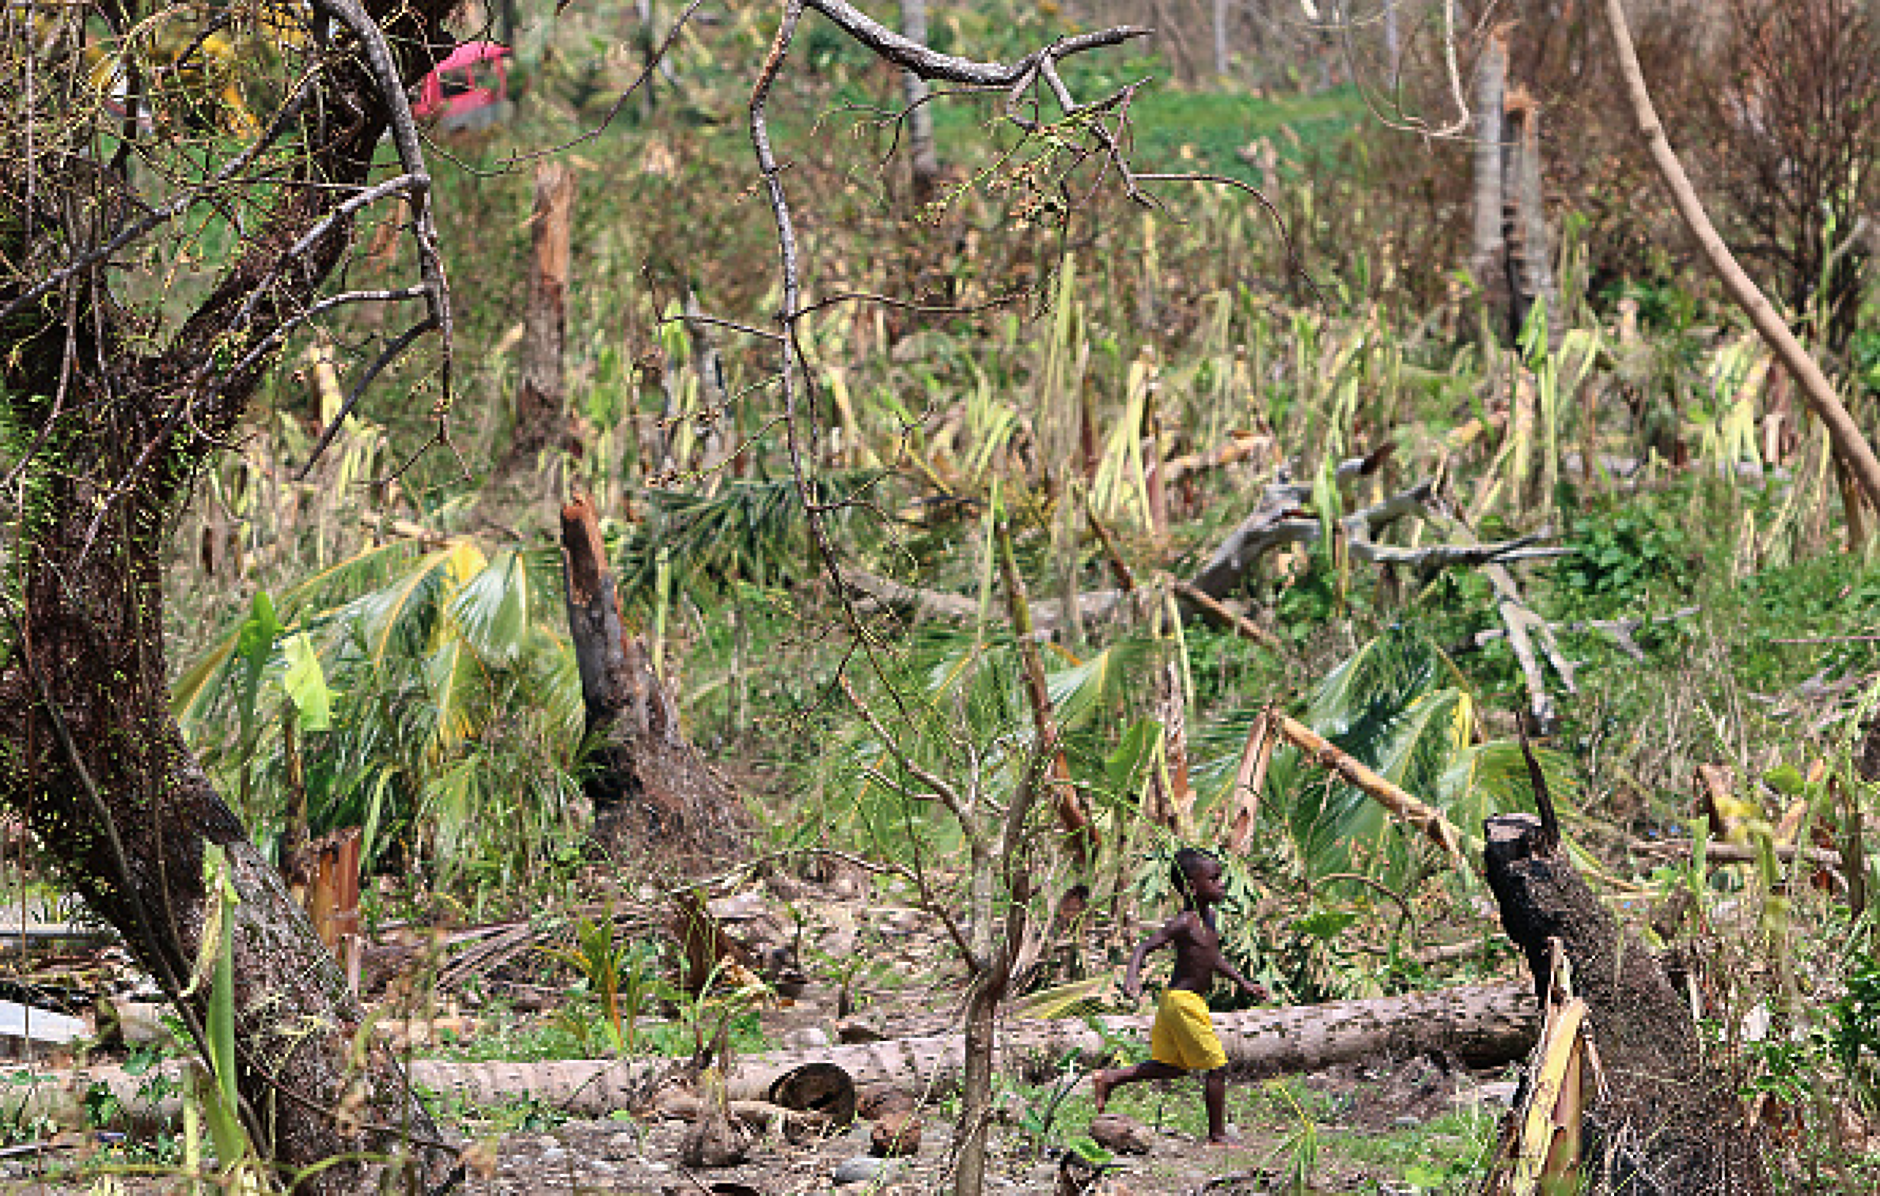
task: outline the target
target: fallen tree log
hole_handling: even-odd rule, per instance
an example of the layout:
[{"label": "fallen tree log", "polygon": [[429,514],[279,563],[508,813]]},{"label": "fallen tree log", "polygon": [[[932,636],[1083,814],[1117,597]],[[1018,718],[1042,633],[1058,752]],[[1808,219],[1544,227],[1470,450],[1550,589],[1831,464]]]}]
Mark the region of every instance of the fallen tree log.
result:
[{"label": "fallen tree log", "polygon": [[[1533,1047],[1540,1025],[1539,1009],[1524,985],[1470,985],[1394,997],[1216,1014],[1214,1024],[1235,1075],[1264,1076],[1312,1070],[1382,1055],[1450,1054],[1473,1066],[1492,1066],[1520,1059]],[[734,1114],[747,1102],[797,1109],[840,1126],[854,1117],[857,1090],[895,1087],[934,1094],[955,1084],[963,1060],[963,1035],[945,1034],[738,1057],[724,1088]],[[660,1091],[686,1079],[678,1059],[643,1059],[465,1063],[418,1059],[409,1064],[412,1083],[473,1106],[530,1098],[580,1117],[602,1117],[616,1110],[657,1108]],[[25,1123],[40,1117],[62,1126],[87,1126],[88,1098],[102,1086],[121,1102],[112,1127],[143,1131],[178,1122],[181,1106],[176,1095],[153,1101],[151,1092],[177,1092],[181,1068],[173,1062],[135,1075],[116,1067],[0,1072],[0,1117]],[[1067,1054],[1092,1063],[1108,1051],[1104,1035],[1148,1036],[1153,1017],[1119,1014],[1099,1018],[1103,1036],[1078,1019],[1008,1020],[998,1041],[1004,1067],[1019,1070],[1036,1064],[1054,1069]]]},{"label": "fallen tree log", "polygon": [[[1531,814],[1508,814],[1488,819],[1484,872],[1499,905],[1505,931],[1526,955],[1538,997],[1550,981],[1552,944],[1557,941],[1571,966],[1574,994],[1585,999],[1604,1080],[1602,1091],[1586,1113],[1588,1160],[1586,1173],[1593,1190],[1671,1195],[1724,1193],[1757,1196],[1770,1190],[1753,1131],[1729,1078],[1707,1062],[1688,1008],[1671,985],[1656,955],[1606,911],[1560,849],[1558,836]],[[1543,788],[1536,793],[1544,812],[1549,808]]]},{"label": "fallen tree log", "polygon": [[[1539,1031],[1538,1009],[1524,988],[1514,985],[1483,985],[1386,998],[1215,1014],[1214,1025],[1236,1075],[1264,1076],[1316,1069],[1375,1056],[1446,1052],[1475,1065],[1502,1064],[1525,1056]],[[644,1105],[651,1075],[665,1060],[571,1061],[518,1064],[464,1064],[419,1060],[412,1063],[414,1082],[475,1105],[528,1097],[583,1117]],[[891,1085],[932,1093],[955,1083],[963,1061],[963,1035],[945,1034],[740,1057],[726,1085],[732,1099],[755,1099],[793,1069],[814,1061],[843,1069],[860,1090]],[[1080,1020],[1058,1019],[1047,1021],[1007,1021],[998,1045],[1004,1068],[1021,1070],[1036,1060],[1054,1068],[1068,1054],[1092,1063],[1107,1051],[1104,1037]],[[1153,1017],[1127,1015],[1098,1018],[1107,1033],[1147,1036]]]}]

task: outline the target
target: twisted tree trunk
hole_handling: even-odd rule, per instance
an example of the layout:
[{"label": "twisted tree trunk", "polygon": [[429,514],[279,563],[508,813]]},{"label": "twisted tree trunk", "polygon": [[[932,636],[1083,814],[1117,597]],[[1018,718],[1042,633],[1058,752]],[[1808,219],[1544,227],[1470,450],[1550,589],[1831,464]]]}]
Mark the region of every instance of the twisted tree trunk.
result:
[{"label": "twisted tree trunk", "polygon": [[[403,90],[433,61],[443,3],[313,0],[310,19],[333,25],[335,46],[297,80],[298,93],[266,122],[273,149],[261,183],[237,156],[173,187],[104,159],[60,107],[58,74],[72,63],[0,17],[0,71],[9,80],[46,73],[42,89],[0,87],[0,152],[19,167],[0,174],[0,457],[24,499],[5,516],[7,583],[0,591],[0,803],[20,813],[72,886],[119,931],[203,1045],[214,987],[206,973],[220,947],[211,925],[229,930],[239,1113],[256,1147],[289,1179],[325,1163],[300,1191],[353,1194],[376,1186],[384,1157],[419,1153],[427,1179],[441,1178],[453,1159],[386,1050],[358,1041],[365,1018],[338,965],[185,743],[169,703],[162,586],[167,543],[197,475],[233,435],[259,380],[342,257],[357,213],[379,196],[406,202],[425,257],[425,283],[404,293],[430,310],[402,345],[450,320],[430,237],[429,185]],[[219,203],[251,214],[226,270],[186,320],[126,311],[111,275],[164,222]],[[369,190],[379,140],[390,126],[406,173],[376,191]],[[126,27],[151,15],[134,1],[114,9]],[[84,22],[77,7],[51,21]]]}]

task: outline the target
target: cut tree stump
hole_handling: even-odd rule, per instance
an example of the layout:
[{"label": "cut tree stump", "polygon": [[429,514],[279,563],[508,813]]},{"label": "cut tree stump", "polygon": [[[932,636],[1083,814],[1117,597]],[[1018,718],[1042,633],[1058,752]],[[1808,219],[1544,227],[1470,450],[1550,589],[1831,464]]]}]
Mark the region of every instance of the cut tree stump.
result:
[{"label": "cut tree stump", "polygon": [[1573,991],[1589,1004],[1591,1030],[1604,1080],[1604,1090],[1587,1112],[1587,1175],[1594,1191],[1699,1196],[1759,1196],[1770,1188],[1751,1125],[1729,1079],[1706,1061],[1689,1009],[1673,989],[1656,955],[1609,915],[1534,815],[1508,814],[1486,822],[1485,874],[1498,902],[1505,931],[1526,956],[1538,996],[1550,977],[1550,941],[1558,939],[1571,968]]}]

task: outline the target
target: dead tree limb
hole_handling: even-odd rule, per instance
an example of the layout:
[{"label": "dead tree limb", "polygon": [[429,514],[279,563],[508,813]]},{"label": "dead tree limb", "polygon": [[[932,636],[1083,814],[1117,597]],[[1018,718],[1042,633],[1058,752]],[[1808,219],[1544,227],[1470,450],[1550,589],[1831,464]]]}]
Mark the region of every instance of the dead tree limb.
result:
[{"label": "dead tree limb", "polygon": [[[1352,559],[1370,564],[1406,567],[1428,575],[1450,567],[1504,566],[1515,562],[1564,555],[1567,550],[1535,547],[1545,533],[1488,544],[1442,544],[1415,548],[1380,544],[1376,537],[1404,517],[1427,517],[1436,501],[1434,480],[1424,480],[1375,504],[1352,513],[1340,521]],[[1282,479],[1268,486],[1258,508],[1223,541],[1191,583],[1194,589],[1218,601],[1237,588],[1265,554],[1287,544],[1314,544],[1323,536],[1323,522],[1310,510],[1311,486]],[[1341,479],[1362,474],[1365,458],[1346,462],[1338,468]]]},{"label": "dead tree limb", "polygon": [[[1525,606],[1506,568],[1513,563],[1565,556],[1571,550],[1539,546],[1545,532],[1487,544],[1464,541],[1414,547],[1383,544],[1377,538],[1403,518],[1418,517],[1457,526],[1445,515],[1432,480],[1424,480],[1343,518],[1339,523],[1351,558],[1372,565],[1408,568],[1425,577],[1452,567],[1478,567],[1490,571],[1505,625],[1522,633],[1516,652],[1533,653],[1526,627],[1546,625]],[[1240,634],[1270,647],[1280,647],[1279,638],[1224,601],[1266,554],[1287,544],[1315,544],[1325,532],[1323,522],[1306,508],[1311,500],[1311,486],[1293,482],[1283,475],[1267,487],[1256,510],[1228,535],[1193,579],[1171,583],[1182,614]],[[892,610],[955,623],[970,623],[979,617],[979,603],[967,596],[910,586],[849,565],[842,572],[842,581],[852,591]],[[1093,523],[1121,586],[1117,589],[1080,592],[1076,597],[1078,621],[1088,625],[1127,617],[1137,582],[1108,529],[1093,517]],[[1066,624],[1065,604],[1045,599],[1031,606],[1034,628],[1044,632]],[[1337,471],[1341,480],[1363,475],[1382,457],[1375,455],[1345,461]],[[1572,691],[1571,663],[1558,656],[1549,631],[1542,641]]]},{"label": "dead tree limb", "polygon": [[1267,717],[1270,725],[1280,737],[1293,744],[1311,761],[1336,774],[1375,800],[1399,820],[1419,830],[1454,859],[1474,864],[1474,851],[1464,852],[1462,833],[1438,810],[1412,795],[1340,749],[1302,723],[1277,711],[1269,711]]},{"label": "dead tree limb", "polygon": [[1836,454],[1858,480],[1870,503],[1880,509],[1880,460],[1825,375],[1757,285],[1740,266],[1711,221],[1660,122],[1637,59],[1622,0],[1605,0],[1601,8],[1639,135],[1680,216],[1733,301],[1743,310],[1789,373],[1800,383],[1803,396],[1827,429]]},{"label": "dead tree limb", "polygon": [[[1511,649],[1521,669],[1529,696],[1528,717],[1537,735],[1550,735],[1557,726],[1557,711],[1547,688],[1541,657],[1557,672],[1569,696],[1577,693],[1574,675],[1578,663],[1568,660],[1561,651],[1552,626],[1529,607],[1505,559],[1483,563],[1481,570],[1496,594],[1496,605]],[[1474,534],[1441,504],[1433,503],[1424,509],[1427,518],[1445,529],[1451,542],[1469,543]]]},{"label": "dead tree limb", "polygon": [[[1678,622],[1695,616],[1701,608],[1690,605],[1663,616],[1642,616],[1610,620],[1587,620],[1564,623],[1549,623],[1548,627],[1553,635],[1598,633],[1610,638],[1616,647],[1631,659],[1642,662],[1647,658],[1633,637],[1641,628]],[[1448,650],[1452,656],[1476,650],[1508,635],[1506,628],[1490,628],[1477,632]]]},{"label": "dead tree limb", "polygon": [[1190,475],[1222,468],[1245,460],[1273,446],[1273,438],[1267,435],[1242,431],[1230,432],[1226,442],[1211,449],[1182,455],[1169,459],[1161,465],[1161,471],[1170,485]]}]

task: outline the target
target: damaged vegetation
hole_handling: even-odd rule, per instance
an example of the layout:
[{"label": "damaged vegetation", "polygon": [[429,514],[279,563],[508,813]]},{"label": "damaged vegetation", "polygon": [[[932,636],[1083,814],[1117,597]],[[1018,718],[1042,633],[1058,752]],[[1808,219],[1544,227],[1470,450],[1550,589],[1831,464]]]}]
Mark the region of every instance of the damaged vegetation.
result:
[{"label": "damaged vegetation", "polygon": [[[0,601],[0,782],[9,901],[0,923],[0,1034],[19,1058],[0,1084],[0,1184],[63,1190],[896,1193],[1869,1193],[1880,1175],[1880,980],[1866,814],[1880,792],[1880,592],[1873,257],[1875,28],[1848,0],[1696,3],[1628,25],[1616,0],[1564,22],[1540,3],[1316,5],[849,6],[474,5],[14,3],[0,11],[0,122],[15,171],[0,182],[0,469],[7,506]],[[1182,846],[1221,858],[1220,951],[1272,999],[1215,998],[1231,1141],[1205,1149],[1198,1078],[1132,1085],[1097,1112],[1090,1073],[1147,1059],[1154,1018],[1121,988],[1131,949],[1183,907],[1169,864]],[[424,75],[467,41],[492,41],[470,82]],[[414,114],[429,89],[493,102]]]}]

